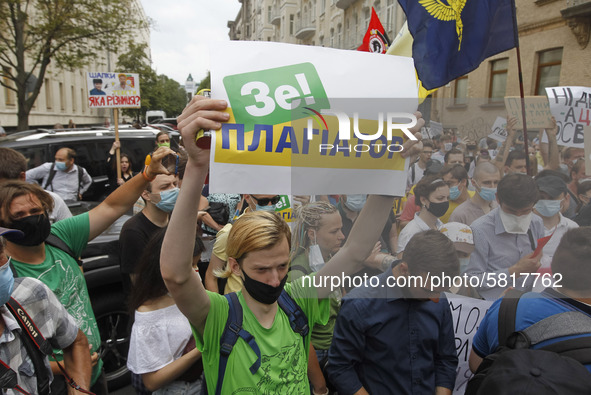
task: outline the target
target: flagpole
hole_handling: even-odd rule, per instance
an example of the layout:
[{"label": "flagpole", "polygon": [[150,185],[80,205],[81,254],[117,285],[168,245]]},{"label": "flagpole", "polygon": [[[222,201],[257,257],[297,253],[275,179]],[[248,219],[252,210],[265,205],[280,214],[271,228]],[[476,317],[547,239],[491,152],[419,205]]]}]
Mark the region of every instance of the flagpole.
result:
[{"label": "flagpole", "polygon": [[517,22],[516,13],[515,0],[511,0],[512,11],[513,17],[514,37],[516,46],[515,45],[516,50],[518,69],[518,74],[520,91],[523,133],[524,147],[526,163],[526,170],[527,174],[531,176],[532,174],[530,167],[530,164],[528,150],[528,144],[526,118],[525,104],[524,89],[522,67],[521,62],[520,51]]}]

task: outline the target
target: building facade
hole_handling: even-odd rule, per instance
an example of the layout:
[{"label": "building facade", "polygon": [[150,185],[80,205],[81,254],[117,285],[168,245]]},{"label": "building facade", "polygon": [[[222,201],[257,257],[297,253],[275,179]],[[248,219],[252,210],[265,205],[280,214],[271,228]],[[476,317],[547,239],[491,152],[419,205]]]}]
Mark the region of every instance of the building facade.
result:
[{"label": "building facade", "polygon": [[361,44],[371,17],[371,7],[374,7],[388,35],[392,39],[405,21],[405,15],[396,0],[257,0],[241,0],[242,6],[235,20],[228,22],[230,40],[269,41],[308,45],[321,46],[343,49],[355,49]]},{"label": "building facade", "polygon": [[[367,29],[371,14],[371,6],[375,9],[390,38],[394,37],[406,19],[403,11],[396,0],[241,0],[242,6],[235,20],[228,22],[230,40],[243,40],[273,41],[307,45],[313,45],[354,50],[360,45]],[[516,0],[516,9],[523,74],[524,92],[526,96],[545,95],[544,88],[550,86],[591,86],[591,71],[586,67],[591,61],[591,46],[588,45],[591,19],[591,0]],[[491,127],[497,116],[505,116],[504,96],[520,96],[516,50],[512,49],[487,59],[474,71],[451,82],[434,93],[430,102],[430,118],[443,124],[445,128],[456,129],[461,136],[477,140],[491,133]]]},{"label": "building facade", "polygon": [[[124,52],[126,48],[120,48],[116,51],[106,49],[98,54],[91,64],[83,69],[70,71],[57,69],[50,63],[46,72],[41,90],[29,116],[29,125],[31,129],[38,127],[51,127],[56,124],[68,125],[70,119],[78,126],[85,125],[98,125],[103,124],[111,118],[111,111],[107,109],[92,109],[88,108],[87,71],[114,71],[119,55]],[[15,92],[0,85],[0,124],[5,128],[10,130],[17,126],[17,105]],[[136,44],[144,43],[148,45],[147,50],[149,55],[150,32],[147,28],[137,30],[133,39]],[[133,8],[140,19],[147,20],[140,0],[135,0]]]}]

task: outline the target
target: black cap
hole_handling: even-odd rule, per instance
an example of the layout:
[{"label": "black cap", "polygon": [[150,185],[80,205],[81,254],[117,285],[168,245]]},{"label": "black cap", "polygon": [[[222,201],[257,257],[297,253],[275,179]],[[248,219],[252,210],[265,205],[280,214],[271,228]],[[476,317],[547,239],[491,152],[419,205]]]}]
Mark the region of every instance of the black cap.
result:
[{"label": "black cap", "polygon": [[439,173],[443,167],[443,164],[439,161],[435,159],[430,159],[427,163],[424,175],[435,175]]},{"label": "black cap", "polygon": [[552,199],[557,199],[561,193],[567,193],[567,186],[564,180],[557,176],[549,176],[536,179],[536,183],[540,192],[544,192],[548,194]]}]

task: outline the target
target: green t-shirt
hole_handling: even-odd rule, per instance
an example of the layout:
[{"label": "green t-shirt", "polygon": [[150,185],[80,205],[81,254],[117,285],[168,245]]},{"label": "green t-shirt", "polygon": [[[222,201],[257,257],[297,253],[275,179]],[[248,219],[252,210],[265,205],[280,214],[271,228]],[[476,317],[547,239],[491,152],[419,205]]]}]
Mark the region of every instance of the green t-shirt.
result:
[{"label": "green t-shirt", "polygon": [[[240,290],[237,294],[243,309],[243,328],[254,336],[261,352],[261,366],[255,374],[251,374],[249,368],[256,360],[256,355],[245,341],[239,338],[228,359],[221,393],[234,395],[245,394],[267,394],[272,395],[284,393],[295,394],[310,394],[310,389],[307,374],[307,370],[311,330],[303,343],[301,336],[291,329],[287,316],[279,306],[272,327],[268,329],[262,327],[246,304]],[[225,297],[208,291],[210,302],[210,308],[202,337],[193,327],[197,348],[201,351],[208,392],[214,395],[217,383],[220,353],[220,341],[228,316],[229,306]],[[285,289],[294,299],[306,314],[310,328],[316,323],[326,323],[328,316],[328,306],[327,299],[318,300],[316,288],[304,288],[300,282],[294,284],[286,284]]]},{"label": "green t-shirt", "polygon": [[[87,336],[92,352],[96,352],[101,344],[99,331],[92,308],[84,276],[76,261],[64,251],[46,244],[45,247],[46,257],[43,263],[36,265],[24,263],[11,259],[19,277],[30,277],[38,279],[50,288],[74,319],[80,330]],[[75,255],[79,256],[86,246],[89,236],[89,221],[88,212],[59,221],[52,225],[51,232],[67,244]],[[91,383],[95,383],[102,369],[103,363],[101,359],[93,369]],[[53,349],[59,361],[63,360],[63,350]]]},{"label": "green t-shirt", "polygon": [[[339,287],[329,295],[329,301],[330,305],[329,310],[329,318],[326,324],[317,324],[313,326],[311,340],[315,350],[328,350],[330,347],[336,322],[336,318],[340,309],[342,297],[342,293]],[[312,273],[309,263],[309,259],[306,253],[302,253],[292,260],[290,265],[292,269],[289,273],[288,282],[291,282],[305,275]]]}]

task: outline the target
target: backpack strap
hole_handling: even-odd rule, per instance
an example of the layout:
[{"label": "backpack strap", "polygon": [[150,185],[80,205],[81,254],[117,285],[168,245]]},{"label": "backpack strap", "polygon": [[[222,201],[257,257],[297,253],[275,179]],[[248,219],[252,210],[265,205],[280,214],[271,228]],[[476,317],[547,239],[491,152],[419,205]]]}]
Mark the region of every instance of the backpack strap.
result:
[{"label": "backpack strap", "polygon": [[8,309],[15,318],[23,332],[20,336],[23,345],[35,369],[37,381],[37,387],[39,395],[46,395],[50,393],[50,378],[44,362],[45,357],[53,353],[51,345],[43,336],[35,324],[26,311],[12,296],[6,304]]},{"label": "backpack strap", "polygon": [[77,165],[75,165],[78,173],[78,187],[77,196],[77,200],[79,200],[81,186],[82,184],[83,173],[81,168]]},{"label": "backpack strap", "polygon": [[[55,164],[56,163],[53,163],[50,169],[49,174],[44,186],[43,185],[43,189],[47,189],[48,186],[52,185],[52,181],[56,173]],[[52,187],[52,191],[53,191],[53,187]]]},{"label": "backpack strap", "polygon": [[414,186],[415,182],[415,173],[416,169],[415,171],[416,162],[412,164],[411,177],[411,182]]},{"label": "backpack strap", "polygon": [[223,332],[220,341],[221,346],[220,351],[220,358],[218,372],[218,377],[215,394],[220,395],[228,360],[233,348],[239,337],[248,343],[257,356],[257,361],[250,367],[251,375],[256,373],[261,364],[261,352],[253,336],[242,327],[243,321],[243,314],[242,307],[235,292],[224,295],[228,301],[229,307],[228,318]]},{"label": "backpack strap", "polygon": [[507,340],[511,334],[515,332],[515,325],[517,308],[520,298],[523,294],[523,292],[513,289],[508,291],[501,301],[498,314],[498,338],[499,346],[503,347],[507,345]]},{"label": "backpack strap", "polygon": [[75,255],[66,243],[56,235],[50,233],[48,237],[45,241],[45,243],[49,245],[59,249],[63,251],[69,255],[77,262],[80,267],[82,267],[83,263],[81,259]]},{"label": "backpack strap", "polygon": [[532,233],[531,228],[528,228],[528,229],[527,233],[529,238],[530,244],[532,251],[532,252],[536,250],[536,243],[535,241]]},{"label": "backpack strap", "polygon": [[580,362],[581,364],[586,365],[591,364],[591,335],[586,337],[580,337],[557,342],[541,348],[542,350],[554,352],[564,356],[572,358]]},{"label": "backpack strap", "polygon": [[285,290],[283,290],[280,295],[278,302],[279,307],[285,312],[289,319],[290,325],[292,329],[295,333],[300,334],[305,343],[305,337],[309,334],[309,329],[308,320],[305,314],[301,308]]},{"label": "backpack strap", "polygon": [[589,334],[591,326],[591,317],[585,314],[575,311],[569,311],[550,316],[536,323],[521,331],[528,343],[528,347],[535,345],[547,340],[561,337],[585,334]]}]

